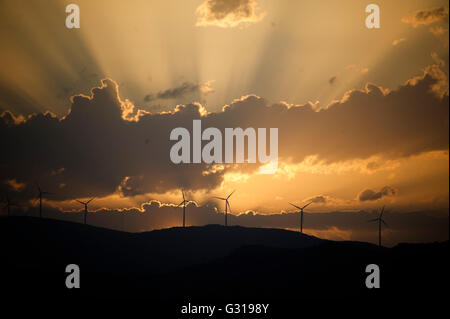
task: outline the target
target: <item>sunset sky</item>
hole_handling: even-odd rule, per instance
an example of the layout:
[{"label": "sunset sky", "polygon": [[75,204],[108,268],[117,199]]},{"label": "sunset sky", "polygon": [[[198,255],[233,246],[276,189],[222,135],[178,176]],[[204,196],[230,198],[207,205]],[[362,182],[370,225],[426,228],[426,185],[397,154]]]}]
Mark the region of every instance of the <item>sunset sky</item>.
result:
[{"label": "sunset sky", "polygon": [[[449,192],[448,77],[449,72],[448,1],[414,0],[376,1],[381,10],[381,29],[367,29],[365,7],[372,2],[356,0],[310,1],[241,0],[97,1],[0,1],[0,124],[2,155],[0,162],[0,190],[19,202],[35,205],[36,181],[46,190],[52,193],[45,205],[68,212],[81,209],[74,200],[96,197],[89,209],[117,211],[136,208],[152,200],[169,205],[181,202],[181,187],[199,207],[216,206],[222,212],[224,203],[213,201],[211,196],[223,196],[236,189],[231,199],[232,212],[237,215],[251,211],[262,214],[276,214],[295,211],[288,203],[302,204],[313,200],[308,213],[353,213],[378,210],[384,205],[396,213],[427,212],[443,218],[448,227]],[[277,127],[279,131],[279,167],[275,174],[259,174],[259,164],[243,165],[172,164],[169,158],[169,132],[176,127],[192,128],[192,119],[202,119],[203,127]],[[80,6],[81,29],[66,29],[65,6],[74,2]],[[341,238],[339,225],[331,225],[324,230],[309,230],[331,238]],[[135,230],[151,229],[153,225],[145,224]]]}]

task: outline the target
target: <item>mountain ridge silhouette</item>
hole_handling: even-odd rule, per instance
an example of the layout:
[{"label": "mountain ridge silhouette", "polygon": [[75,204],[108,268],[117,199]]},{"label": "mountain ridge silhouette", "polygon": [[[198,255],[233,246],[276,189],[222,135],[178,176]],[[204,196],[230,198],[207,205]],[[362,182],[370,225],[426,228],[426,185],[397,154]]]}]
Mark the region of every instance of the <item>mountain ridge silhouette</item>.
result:
[{"label": "mountain ridge silhouette", "polygon": [[[6,276],[10,294],[19,296],[26,290],[57,298],[65,296],[76,297],[114,298],[151,298],[164,301],[181,302],[187,299],[230,301],[230,296],[235,300],[281,300],[285,302],[302,297],[312,297],[318,294],[323,298],[371,298],[385,294],[394,296],[399,293],[412,296],[425,289],[432,295],[437,294],[438,288],[448,283],[447,262],[442,259],[448,248],[448,242],[421,244],[400,244],[392,248],[379,247],[375,244],[346,241],[342,242],[327,240],[287,230],[213,225],[172,228],[141,233],[129,233],[64,221],[40,219],[29,217],[0,218],[0,231],[2,242],[7,244]],[[372,262],[380,266],[383,289],[367,289],[365,285],[365,267]],[[79,265],[81,273],[81,289],[67,289],[64,283],[66,278],[65,267],[71,263]]]}]

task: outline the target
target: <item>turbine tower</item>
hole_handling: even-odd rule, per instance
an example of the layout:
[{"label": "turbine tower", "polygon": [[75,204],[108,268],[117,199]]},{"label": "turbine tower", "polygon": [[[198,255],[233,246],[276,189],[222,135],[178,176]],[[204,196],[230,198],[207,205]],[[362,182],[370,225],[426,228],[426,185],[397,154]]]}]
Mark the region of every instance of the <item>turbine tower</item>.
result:
[{"label": "turbine tower", "polygon": [[379,216],[380,217],[370,220],[369,221],[369,222],[373,222],[377,221],[378,223],[378,230],[379,234],[378,243],[381,248],[381,243],[382,225],[381,226],[382,222],[387,228],[388,226],[387,224],[382,218],[385,208],[385,206],[383,206],[383,207]]},{"label": "turbine tower", "polygon": [[229,209],[231,214],[231,207],[229,203],[229,199],[235,191],[235,189],[233,192],[229,194],[226,198],[220,197],[213,197],[225,201],[225,226],[228,226],[227,218],[228,210]]},{"label": "turbine tower", "polygon": [[185,214],[186,212],[186,205],[190,203],[191,201],[186,200],[185,197],[184,191],[182,190],[183,201],[179,204],[176,206],[179,207],[182,205],[183,205],[183,224],[182,222],[183,228],[185,227],[186,223],[185,224],[186,218]]},{"label": "turbine tower", "polygon": [[39,217],[42,218],[42,199],[43,195],[48,195],[52,194],[50,192],[42,191],[42,190],[37,182],[36,181],[36,185],[38,190],[38,195],[37,195],[39,199]]},{"label": "turbine tower", "polygon": [[83,205],[84,205],[84,224],[86,224],[86,220],[88,211],[88,204],[96,197],[94,197],[92,198],[86,202],[81,201],[77,200],[76,201]]},{"label": "turbine tower", "polygon": [[301,211],[299,211],[300,213],[300,233],[303,233],[303,217],[304,209],[312,203],[313,202],[311,202],[307,204],[302,207],[297,206],[291,203],[288,204],[290,204]]}]

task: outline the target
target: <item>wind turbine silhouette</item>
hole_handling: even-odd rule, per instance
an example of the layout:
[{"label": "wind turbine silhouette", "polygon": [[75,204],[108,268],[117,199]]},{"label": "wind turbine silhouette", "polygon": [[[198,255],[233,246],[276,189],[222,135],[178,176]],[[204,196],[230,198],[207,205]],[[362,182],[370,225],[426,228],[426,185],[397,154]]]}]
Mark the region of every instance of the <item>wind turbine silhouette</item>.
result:
[{"label": "wind turbine silhouette", "polygon": [[37,182],[36,181],[36,185],[38,189],[38,195],[37,195],[39,199],[39,215],[41,219],[42,217],[42,195],[49,195],[53,193],[42,191],[42,190]]},{"label": "wind turbine silhouette", "polygon": [[4,208],[8,209],[7,210],[7,216],[10,217],[10,211],[11,207],[13,207],[18,206],[12,202],[9,197],[7,193],[5,193],[5,204]]},{"label": "wind turbine silhouette", "polygon": [[384,214],[385,206],[383,206],[383,207],[379,216],[380,217],[370,220],[369,221],[369,222],[373,222],[377,221],[378,222],[379,240],[379,245],[381,248],[381,238],[382,228],[381,223],[383,223],[387,228],[388,226],[388,225],[382,218],[383,212]]},{"label": "wind turbine silhouette", "polygon": [[227,219],[228,207],[230,211],[231,214],[231,207],[229,203],[229,199],[235,191],[235,189],[233,192],[229,194],[226,198],[220,197],[212,197],[217,199],[224,200],[225,202],[225,226],[228,226]]},{"label": "wind turbine silhouette", "polygon": [[185,215],[186,209],[186,204],[188,204],[192,201],[188,201],[185,199],[185,195],[183,189],[182,191],[183,201],[179,204],[176,206],[179,207],[182,205],[183,205],[183,228],[185,227],[185,223],[186,219]]},{"label": "wind turbine silhouette", "polygon": [[88,211],[88,204],[96,197],[94,197],[92,198],[86,202],[85,202],[79,200],[75,200],[78,202],[83,205],[84,205],[85,208],[84,213],[84,224],[86,224],[86,220]]},{"label": "wind turbine silhouette", "polygon": [[300,233],[303,233],[303,217],[304,209],[312,203],[313,202],[311,202],[307,204],[302,207],[297,206],[291,203],[288,203],[301,211],[299,211],[300,213]]}]

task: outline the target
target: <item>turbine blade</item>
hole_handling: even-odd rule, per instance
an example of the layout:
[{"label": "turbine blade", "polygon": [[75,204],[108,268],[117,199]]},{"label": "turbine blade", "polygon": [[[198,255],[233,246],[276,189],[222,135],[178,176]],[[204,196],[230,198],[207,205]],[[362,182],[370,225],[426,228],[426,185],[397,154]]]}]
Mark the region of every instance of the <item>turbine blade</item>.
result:
[{"label": "turbine blade", "polygon": [[234,191],[228,195],[227,199],[229,199],[233,194],[236,190],[232,190]]},{"label": "turbine blade", "polygon": [[373,222],[378,221],[378,218],[370,220],[367,221],[369,222]]},{"label": "turbine blade", "polygon": [[79,202],[79,203],[84,205],[85,203],[79,200],[75,200],[78,202]]},{"label": "turbine blade", "polygon": [[381,219],[382,223],[387,227],[389,227],[389,226],[385,221]]},{"label": "turbine blade", "polygon": [[295,205],[291,203],[288,203],[291,205],[300,210],[302,209],[300,207]]},{"label": "turbine blade", "polygon": [[381,219],[384,212],[385,206],[383,206],[381,212],[380,217]]},{"label": "turbine blade", "polygon": [[183,204],[184,204],[185,200],[184,200],[179,204],[176,206],[179,207]]},{"label": "turbine blade", "polygon": [[307,204],[300,209],[303,209],[310,205],[311,204],[313,203],[311,202]]},{"label": "turbine blade", "polygon": [[87,204],[92,201],[95,197],[92,198],[85,203]]},{"label": "turbine blade", "polygon": [[215,196],[211,198],[216,198],[222,200],[226,200],[226,198],[218,197]]}]

